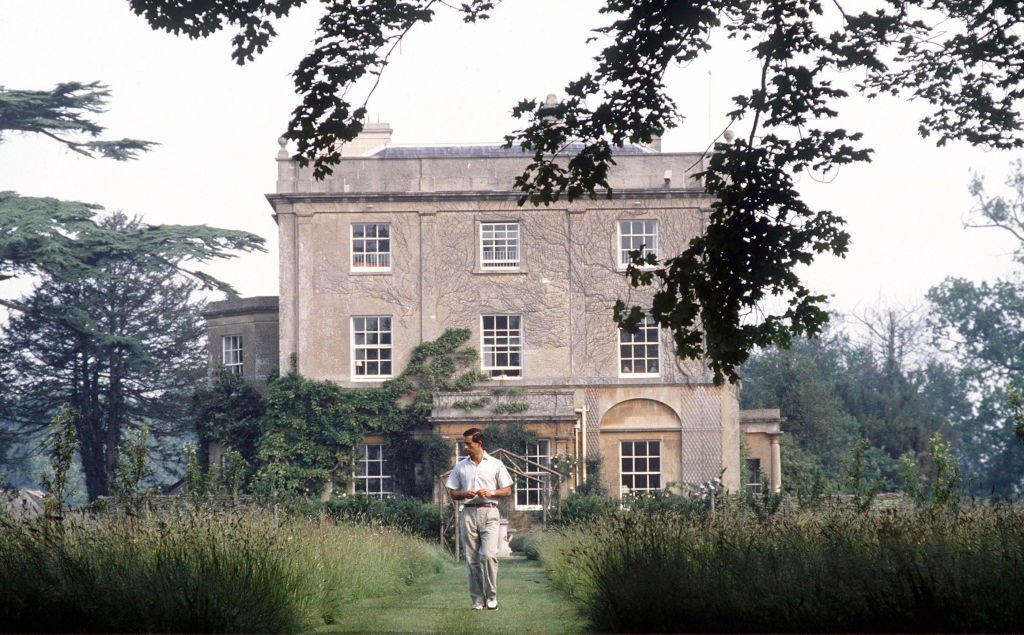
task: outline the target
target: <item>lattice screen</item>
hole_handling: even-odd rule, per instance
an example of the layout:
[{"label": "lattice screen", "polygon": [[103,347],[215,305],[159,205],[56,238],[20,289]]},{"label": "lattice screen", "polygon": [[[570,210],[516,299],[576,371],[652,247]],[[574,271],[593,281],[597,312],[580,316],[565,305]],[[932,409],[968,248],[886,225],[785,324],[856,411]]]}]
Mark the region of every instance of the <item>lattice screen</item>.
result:
[{"label": "lattice screen", "polygon": [[587,458],[591,458],[596,459],[600,458],[599,445],[600,416],[597,391],[592,389],[587,389],[585,392],[585,404],[588,409],[587,414],[586,436],[587,450]]},{"label": "lattice screen", "polygon": [[682,426],[684,430],[682,436],[682,480],[686,483],[702,483],[718,476],[721,468],[722,454],[721,397],[717,389],[701,386],[684,388],[681,400]]}]

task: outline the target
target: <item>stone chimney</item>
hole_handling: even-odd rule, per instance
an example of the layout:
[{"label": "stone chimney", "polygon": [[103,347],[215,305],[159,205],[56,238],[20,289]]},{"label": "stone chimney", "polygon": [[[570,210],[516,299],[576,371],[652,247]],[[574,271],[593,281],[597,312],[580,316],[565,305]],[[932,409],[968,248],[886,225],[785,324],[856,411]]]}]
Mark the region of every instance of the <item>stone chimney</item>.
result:
[{"label": "stone chimney", "polygon": [[389,123],[365,123],[362,131],[356,138],[342,146],[341,153],[343,157],[353,157],[366,156],[372,154],[390,143],[393,131]]}]

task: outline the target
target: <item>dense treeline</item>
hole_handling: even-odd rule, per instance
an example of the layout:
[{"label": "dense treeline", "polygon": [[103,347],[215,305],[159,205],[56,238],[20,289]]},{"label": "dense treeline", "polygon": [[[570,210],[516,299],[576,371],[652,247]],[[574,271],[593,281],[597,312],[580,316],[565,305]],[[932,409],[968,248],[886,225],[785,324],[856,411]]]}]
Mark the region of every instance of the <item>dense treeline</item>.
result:
[{"label": "dense treeline", "polygon": [[791,349],[761,351],[745,367],[741,404],[746,408],[780,407],[785,420],[783,483],[789,491],[814,489],[841,491],[846,465],[857,441],[865,438],[871,446],[864,454],[868,479],[879,481],[883,490],[903,490],[899,459],[913,459],[924,472],[929,470],[928,442],[936,433],[950,440],[964,468],[964,485],[973,492],[1004,495],[1017,492],[1024,479],[1024,447],[1015,439],[1013,410],[1008,396],[1017,382],[1011,376],[1001,382],[980,377],[971,356],[951,357],[941,344],[941,338],[956,327],[950,324],[952,297],[961,281],[933,289],[931,306],[916,311],[889,309],[834,322],[838,325],[819,339],[799,339]]},{"label": "dense treeline", "polygon": [[[901,455],[920,460],[926,471],[928,458],[922,451],[934,432],[949,439],[963,465],[964,485],[976,494],[1019,495],[1024,483],[1024,284],[1018,275],[985,283],[950,277],[929,291],[924,304],[915,310],[884,308],[833,322],[832,330],[815,340],[798,339],[790,349],[761,351],[745,365],[742,398],[744,407],[779,407],[786,418],[784,481],[789,489],[811,488],[817,482],[835,486],[843,471],[843,460],[857,439],[867,439],[871,446],[865,457],[872,473],[888,488],[899,488],[897,460]],[[1014,257],[1017,264],[1024,264],[1024,166],[1018,161],[1013,165],[1003,193],[990,194],[978,176],[968,188],[977,203],[967,217],[966,226],[1002,229],[1019,241]]]}]

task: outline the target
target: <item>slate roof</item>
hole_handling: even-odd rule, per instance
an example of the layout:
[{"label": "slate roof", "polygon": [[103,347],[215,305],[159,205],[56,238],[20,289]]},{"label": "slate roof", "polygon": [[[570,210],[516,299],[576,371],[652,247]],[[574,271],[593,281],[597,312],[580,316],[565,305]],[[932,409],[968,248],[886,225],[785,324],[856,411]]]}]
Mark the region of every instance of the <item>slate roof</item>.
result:
[{"label": "slate roof", "polygon": [[[519,147],[507,148],[497,144],[491,145],[443,145],[421,146],[387,146],[370,155],[379,158],[415,158],[438,157],[480,157],[517,156],[528,155]],[[614,152],[618,154],[641,154],[656,152],[646,146],[629,144],[621,148],[615,148]],[[570,155],[577,153],[583,148],[583,144],[575,143],[567,146],[565,154]]]}]

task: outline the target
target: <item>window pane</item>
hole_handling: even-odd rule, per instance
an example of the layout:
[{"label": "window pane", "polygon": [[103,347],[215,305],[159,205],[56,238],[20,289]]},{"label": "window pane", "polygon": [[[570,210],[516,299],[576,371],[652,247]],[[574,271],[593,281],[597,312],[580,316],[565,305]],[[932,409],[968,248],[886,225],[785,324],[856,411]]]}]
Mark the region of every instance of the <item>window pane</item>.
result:
[{"label": "window pane", "polygon": [[521,375],[522,355],[521,315],[482,315],[481,350],[482,370],[489,371],[492,377],[509,377]]},{"label": "window pane", "polygon": [[371,444],[367,445],[359,444],[356,449],[356,455],[357,459],[354,471],[355,481],[355,491],[382,498],[388,496],[392,491],[392,477],[390,473],[390,466],[386,458],[383,444]]},{"label": "window pane", "polygon": [[619,348],[621,374],[656,374],[660,371],[658,361],[660,357],[659,327],[654,323],[653,319],[647,316],[635,335],[620,329],[620,340],[621,344]]},{"label": "window pane", "polygon": [[519,266],[519,223],[481,223],[481,254],[482,258],[481,265],[485,268],[515,268]]},{"label": "window pane", "polygon": [[636,441],[620,441],[620,478],[622,483],[628,485],[631,491],[639,493],[646,491],[653,491],[660,488],[660,442],[640,440]]},{"label": "window pane", "polygon": [[631,261],[628,251],[636,251],[642,248],[641,257],[651,254],[657,258],[658,254],[657,248],[658,240],[658,225],[656,220],[636,220],[632,221],[619,221],[619,228],[620,237],[619,258],[620,265],[628,265]]},{"label": "window pane", "polygon": [[378,360],[390,360],[392,356],[392,339],[391,326],[392,320],[390,316],[358,316],[352,318],[353,330],[353,347],[354,375],[367,378],[380,377],[390,377],[392,371],[390,362],[382,364]]},{"label": "window pane", "polygon": [[352,224],[352,268],[358,270],[389,270],[391,263],[390,224],[366,224]]}]

